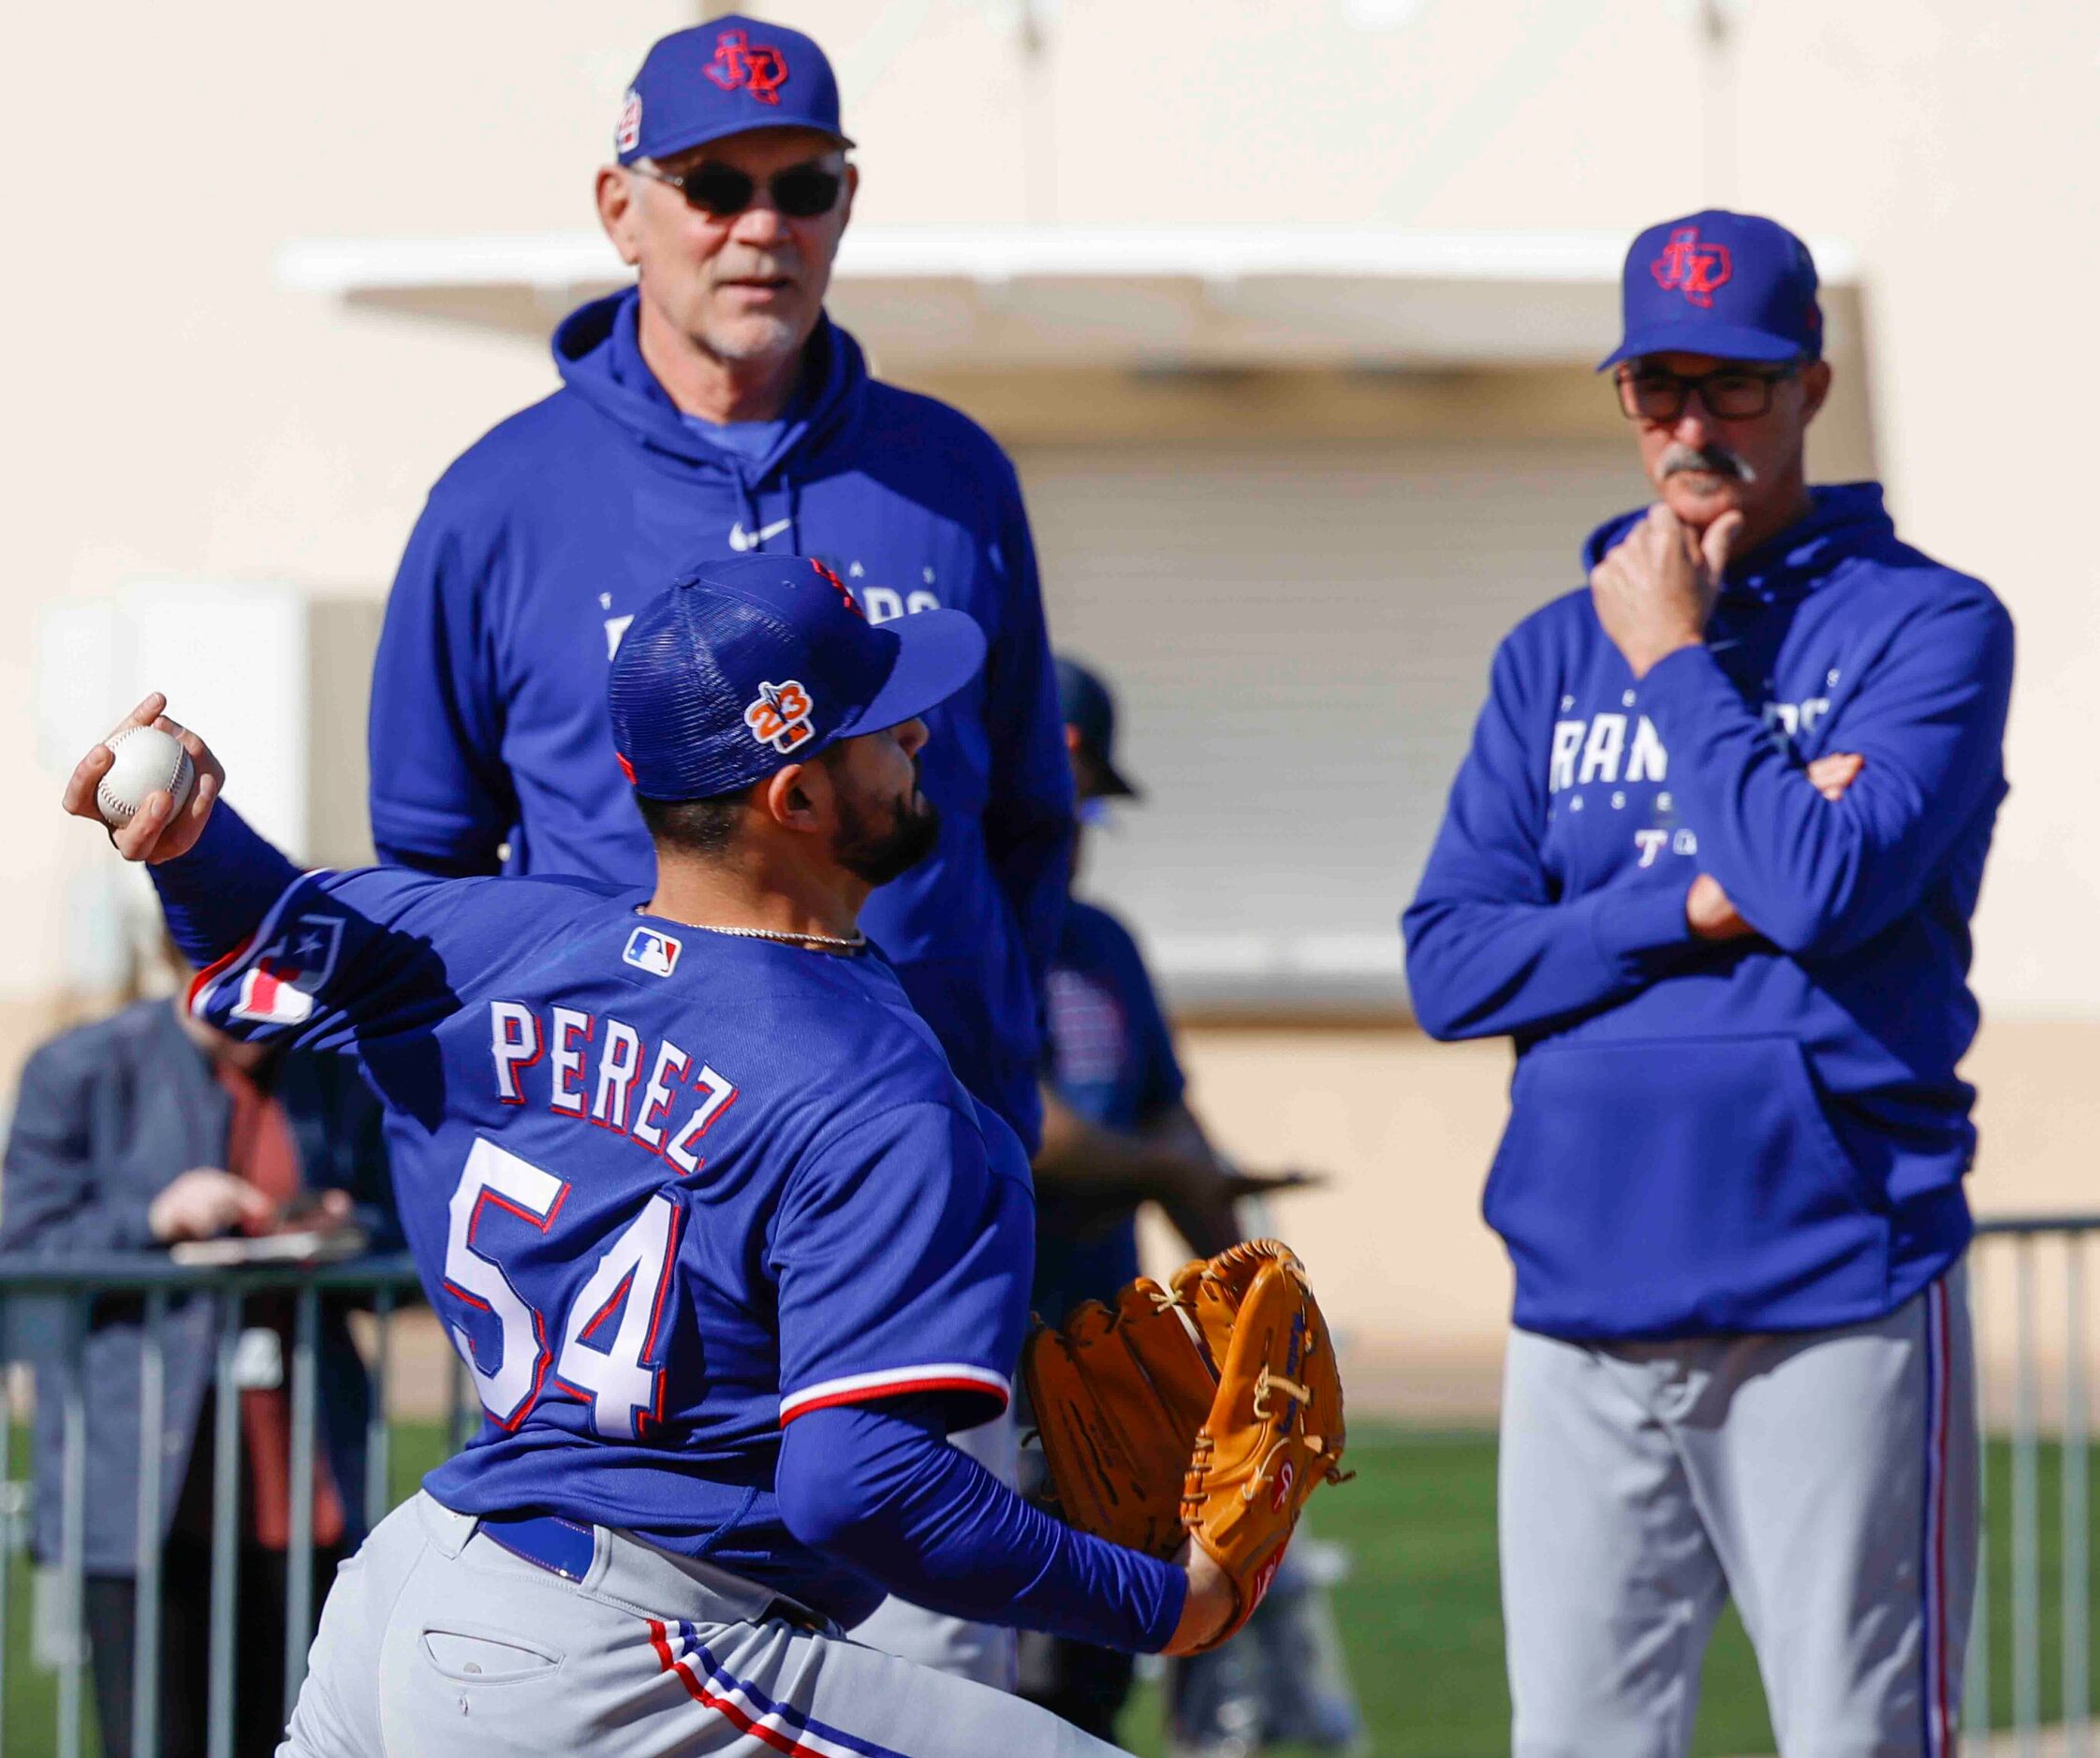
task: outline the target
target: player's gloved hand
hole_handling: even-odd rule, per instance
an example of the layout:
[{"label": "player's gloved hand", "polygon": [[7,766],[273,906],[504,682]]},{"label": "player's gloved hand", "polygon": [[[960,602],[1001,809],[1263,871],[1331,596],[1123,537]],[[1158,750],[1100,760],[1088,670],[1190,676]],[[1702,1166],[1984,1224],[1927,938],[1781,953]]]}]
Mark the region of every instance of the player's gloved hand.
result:
[{"label": "player's gloved hand", "polygon": [[1092,1300],[1073,1310],[1061,1329],[1035,1328],[1024,1347],[1022,1366],[1033,1418],[1039,1430],[1057,1508],[1068,1524],[1165,1560],[1186,1542],[1179,1515],[1183,1481],[1196,1439],[1216,1396],[1217,1368],[1193,1311],[1191,1291],[1207,1264],[1199,1259],[1175,1273],[1170,1289],[1141,1276],[1120,1292],[1112,1310]]},{"label": "player's gloved hand", "polygon": [[1343,1392],[1333,1341],[1300,1259],[1276,1240],[1234,1247],[1206,1267],[1195,1312],[1216,1351],[1216,1327],[1229,1308],[1229,1331],[1219,1363],[1218,1391],[1195,1444],[1183,1491],[1182,1519],[1196,1546],[1219,1565],[1234,1593],[1234,1613],[1201,1647],[1215,1647],[1243,1626],[1272,1583],[1305,1501],[1321,1482],[1340,1482],[1344,1436]]},{"label": "player's gloved hand", "polygon": [[[1163,1559],[1180,1551],[1185,1536],[1224,1578],[1232,1597],[1231,1615],[1207,1634],[1187,1610],[1174,1640],[1195,1643],[1182,1653],[1215,1645],[1243,1623],[1269,1587],[1304,1502],[1318,1482],[1338,1479],[1344,1435],[1341,1384],[1330,1337],[1296,1254],[1277,1241],[1260,1239],[1182,1267],[1166,1289],[1142,1277],[1123,1291],[1113,1311],[1091,1301],[1075,1310],[1062,1330],[1035,1330],[1023,1352],[1023,1373],[1059,1510],[1071,1525]],[[1192,1567],[1192,1597],[1211,1577]]]},{"label": "player's gloved hand", "polygon": [[[137,727],[152,725],[175,737],[189,754],[197,778],[182,812],[174,813],[172,796],[164,790],[150,794],[127,825],[109,831],[111,843],[127,861],[160,863],[188,852],[200,834],[225,783],[225,770],[200,738],[166,717],[166,697],[157,692],[146,697],[108,737]],[[103,825],[95,798],[101,780],[116,759],[107,743],[97,743],[82,757],[66,782],[62,800],[66,813]]]}]

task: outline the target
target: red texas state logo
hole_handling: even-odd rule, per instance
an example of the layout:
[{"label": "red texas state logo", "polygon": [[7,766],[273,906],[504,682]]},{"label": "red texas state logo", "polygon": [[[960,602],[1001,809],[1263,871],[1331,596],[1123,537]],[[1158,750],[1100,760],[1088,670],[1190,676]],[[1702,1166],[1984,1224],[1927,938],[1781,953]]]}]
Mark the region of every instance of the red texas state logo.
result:
[{"label": "red texas state logo", "polygon": [[704,68],[707,78],[724,91],[748,90],[756,100],[777,106],[779,89],[788,78],[788,66],[778,47],[750,44],[743,30],[728,30],[718,37],[713,60]]},{"label": "red texas state logo", "polygon": [[1696,227],[1677,228],[1651,266],[1656,284],[1665,290],[1681,289],[1691,303],[1701,308],[1711,308],[1714,292],[1730,280],[1732,273],[1731,253],[1726,245],[1700,241]]},{"label": "red texas state logo", "polygon": [[761,681],[758,696],[748,705],[743,716],[756,740],[771,745],[784,755],[791,753],[814,735],[810,718],[815,706],[803,685],[792,680],[781,684]]}]

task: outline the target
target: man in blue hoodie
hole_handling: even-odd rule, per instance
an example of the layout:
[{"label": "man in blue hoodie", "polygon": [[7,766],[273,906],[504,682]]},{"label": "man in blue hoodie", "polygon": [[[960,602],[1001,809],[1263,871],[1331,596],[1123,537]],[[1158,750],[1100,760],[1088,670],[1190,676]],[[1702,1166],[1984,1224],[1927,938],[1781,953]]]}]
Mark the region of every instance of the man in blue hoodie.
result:
[{"label": "man in blue hoodie", "polygon": [[[657,41],[629,89],[595,193],[601,224],[639,283],[569,315],[553,341],[562,389],[494,428],[452,465],[432,492],[397,576],[375,667],[370,719],[371,814],[381,858],[439,873],[565,873],[639,885],[653,878],[653,847],[615,754],[605,704],[609,664],[635,613],[696,562],[756,551],[803,554],[827,563],[874,623],[943,606],[969,613],[989,639],[982,675],[932,715],[921,785],[941,814],[935,856],[874,895],[863,918],[960,1077],[1034,1149],[1039,1135],[1040,999],[1063,907],[1073,816],[1071,786],[1028,524],[1013,467],[991,438],[954,409],[872,379],[856,342],[826,317],[822,300],[857,188],[833,73],[815,41],[774,23],[730,15]],[[954,1661],[978,1677],[1011,1680],[1006,1633],[947,1627],[912,1658]]]},{"label": "man in blue hoodie", "polygon": [[1502,1566],[1517,1753],[1678,1754],[1687,1751],[1706,1637],[1731,1594],[1756,1647],[1781,1748],[1790,1754],[1952,1751],[1975,1560],[1977,1443],[1963,1262],[1974,1092],[1954,1072],[1975,1030],[1969,925],[2005,782],[2000,754],[2014,658],[2010,620],[1987,587],[1899,541],[1875,484],[1808,488],[1804,433],[1829,389],[1814,270],[1805,246],[1770,220],[1709,211],[1644,231],[1626,258],[1623,342],[1607,361],[1659,502],[1601,527],[1584,551],[1591,584],[1528,617],[1497,652],[1489,697],[1404,930],[1417,1015],[1441,1039],[1509,1034],[1518,1049],[1510,1115],[1484,1201],[1517,1270],[1501,1447]]}]

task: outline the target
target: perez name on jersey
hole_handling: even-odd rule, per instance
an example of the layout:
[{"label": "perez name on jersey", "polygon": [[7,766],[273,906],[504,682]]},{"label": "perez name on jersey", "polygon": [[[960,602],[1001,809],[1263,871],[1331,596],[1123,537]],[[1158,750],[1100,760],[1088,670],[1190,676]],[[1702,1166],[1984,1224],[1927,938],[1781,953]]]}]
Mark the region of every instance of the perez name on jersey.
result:
[{"label": "perez name on jersey", "polygon": [[[712,1067],[665,1037],[652,1048],[639,1031],[621,1019],[571,1007],[492,999],[489,1009],[495,1095],[504,1106],[534,1105],[624,1136],[650,1154],[659,1154],[683,1174],[696,1173],[704,1164],[696,1145],[737,1095],[737,1086]],[[687,1087],[697,1091],[697,1100],[682,1097]]]}]

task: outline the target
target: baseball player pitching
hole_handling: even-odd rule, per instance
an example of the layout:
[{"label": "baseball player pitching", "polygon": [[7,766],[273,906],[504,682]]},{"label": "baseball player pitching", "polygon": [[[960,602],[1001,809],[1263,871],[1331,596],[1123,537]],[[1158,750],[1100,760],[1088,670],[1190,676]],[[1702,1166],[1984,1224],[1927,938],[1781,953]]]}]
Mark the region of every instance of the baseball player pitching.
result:
[{"label": "baseball player pitching", "polygon": [[2005,781],[2000,754],[2014,663],[2011,621],[1988,588],[1899,540],[1876,484],[1808,487],[1804,436],[1830,388],[1814,266],[1801,241],[1766,218],[1707,211],[1642,232],[1624,263],[1624,336],[1607,366],[1658,500],[1599,528],[1583,551],[1590,585],[1530,616],[1502,644],[1475,738],[1405,927],[1411,990],[1423,1025],[1439,1037],[1511,1036],[1519,1052],[1509,1117],[1484,1201],[1517,1270],[1502,1429],[1500,1508],[1504,1605],[1519,1754],[1668,1755],[1688,1750],[1705,1642],[1731,1595],[1755,1645],[1781,1750],[1796,1754],[1941,1753],[1953,1748],[1977,1546],[1976,1435],[1964,1268],[1974,1091],[1955,1073],[1975,1031],[1970,925]]},{"label": "baseball player pitching", "polygon": [[[163,791],[112,837],[125,857],[148,861],[172,933],[202,966],[191,1009],[231,1033],[356,1055],[388,1105],[403,1219],[427,1289],[471,1366],[486,1416],[477,1438],[374,1531],[329,1596],[286,1753],[685,1751],[850,1758],[1111,1753],[1033,1704],[844,1639],[888,1590],[949,1613],[1146,1650],[1196,1651],[1240,1621],[1264,1587],[1198,1542],[1186,1565],[1110,1545],[1028,1505],[943,1437],[1004,1407],[1027,1311],[1032,1223],[1028,1164],[1013,1131],[967,1093],[856,920],[862,901],[933,847],[938,824],[916,780],[926,712],[972,680],[986,642],[967,614],[937,610],[874,627],[821,564],[762,556],[710,564],[638,612],[609,678],[613,738],[656,844],[654,890],[558,878],[442,878],[392,868],[301,874],[219,800],[222,773],[200,739],[183,733],[200,780],[180,813]],[[110,753],[97,746],[68,784],[67,810],[87,817]],[[1285,1500],[1273,1493],[1229,1498],[1242,1523]],[[150,696],[126,725],[155,724],[163,701]],[[1290,1402],[1264,1374],[1265,1401],[1288,1415]]]}]

